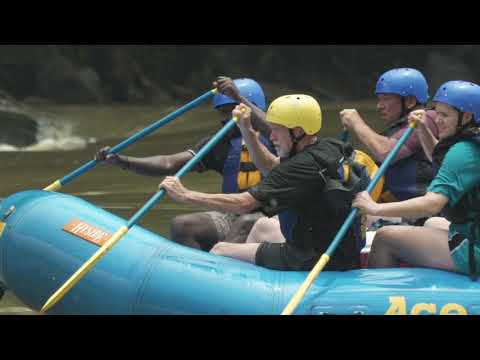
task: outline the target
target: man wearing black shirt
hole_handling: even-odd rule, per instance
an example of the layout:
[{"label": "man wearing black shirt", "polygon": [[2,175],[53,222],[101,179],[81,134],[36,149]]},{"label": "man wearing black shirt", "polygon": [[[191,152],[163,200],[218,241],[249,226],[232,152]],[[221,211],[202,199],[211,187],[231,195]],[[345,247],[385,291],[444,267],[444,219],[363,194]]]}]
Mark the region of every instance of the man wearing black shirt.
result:
[{"label": "man wearing black shirt", "polygon": [[[325,251],[339,228],[350,211],[350,203],[342,202],[338,205],[327,195],[332,181],[341,179],[336,167],[344,155],[339,149],[331,143],[316,137],[321,127],[321,110],[316,100],[308,95],[287,95],[277,99],[270,105],[266,117],[271,129],[270,138],[277,151],[278,157],[270,153],[260,141],[251,123],[251,109],[244,104],[237,106],[232,114],[239,118],[238,124],[253,161],[265,177],[260,184],[241,194],[208,194],[192,191],[185,188],[177,177],[168,177],[160,184],[175,201],[206,207],[220,211],[233,212],[241,214],[259,210],[268,216],[279,215],[282,234],[286,238],[286,243],[254,243],[236,244],[220,242],[212,248],[211,252],[218,255],[226,256],[249,262],[272,269],[304,271],[311,270],[320,257]],[[359,256],[352,230],[350,230],[327,266],[326,270],[347,270],[359,267]]]}]

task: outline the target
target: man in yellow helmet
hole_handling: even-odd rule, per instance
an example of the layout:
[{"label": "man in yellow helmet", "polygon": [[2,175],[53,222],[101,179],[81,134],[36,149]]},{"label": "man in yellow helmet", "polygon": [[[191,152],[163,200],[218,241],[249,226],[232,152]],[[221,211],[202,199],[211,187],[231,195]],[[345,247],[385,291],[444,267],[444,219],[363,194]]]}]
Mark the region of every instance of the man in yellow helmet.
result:
[{"label": "man in yellow helmet", "polygon": [[[241,194],[207,194],[186,189],[177,177],[168,177],[160,184],[174,200],[193,205],[242,214],[258,209],[270,217],[278,214],[282,233],[286,240],[283,244],[270,242],[237,244],[221,242],[214,246],[210,252],[218,255],[231,257],[273,269],[282,270],[307,271],[311,269],[326,250],[337,231],[350,211],[350,206],[353,195],[347,191],[334,202],[329,190],[333,190],[342,178],[338,166],[346,156],[340,143],[331,142],[316,137],[321,128],[322,118],[320,106],[315,99],[307,95],[287,95],[279,98],[272,102],[266,114],[266,119],[271,129],[270,139],[276,148],[278,157],[270,153],[259,140],[258,134],[251,125],[251,109],[242,103],[233,110],[233,115],[239,118],[238,124],[254,162],[264,177],[260,184]],[[327,270],[347,270],[360,267],[358,251],[353,234],[353,230],[349,230],[346,236],[327,266]]]}]

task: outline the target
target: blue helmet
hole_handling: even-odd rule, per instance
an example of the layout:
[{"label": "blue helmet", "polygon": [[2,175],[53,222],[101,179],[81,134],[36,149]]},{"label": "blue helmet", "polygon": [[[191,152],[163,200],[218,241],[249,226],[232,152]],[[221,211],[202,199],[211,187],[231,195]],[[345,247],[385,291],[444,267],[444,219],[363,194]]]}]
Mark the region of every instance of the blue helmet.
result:
[{"label": "blue helmet", "polygon": [[471,82],[463,81],[449,81],[440,86],[433,99],[434,102],[439,102],[447,104],[462,112],[469,112],[473,113],[475,122],[480,125],[480,86]]},{"label": "blue helmet", "polygon": [[[266,99],[263,91],[260,85],[256,81],[246,78],[234,80],[234,83],[239,90],[241,96],[245,97],[251,102],[264,111],[266,111]],[[213,100],[213,104],[215,109],[223,105],[230,104],[238,104],[238,102],[227,96],[223,94],[219,93],[214,96]]]},{"label": "blue helmet", "polygon": [[397,94],[403,97],[408,96],[414,96],[420,104],[426,104],[429,98],[428,91],[428,85],[426,80],[422,73],[415,69],[409,68],[396,68],[388,71],[381,75],[377,82],[375,93],[377,96],[381,93],[392,93]]}]

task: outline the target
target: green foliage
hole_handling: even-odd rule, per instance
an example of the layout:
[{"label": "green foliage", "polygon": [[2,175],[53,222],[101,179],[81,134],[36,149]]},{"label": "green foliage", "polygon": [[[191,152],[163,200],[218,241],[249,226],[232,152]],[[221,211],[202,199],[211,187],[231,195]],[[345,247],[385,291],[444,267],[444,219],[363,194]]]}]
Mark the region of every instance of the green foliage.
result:
[{"label": "green foliage", "polygon": [[434,84],[444,79],[431,79],[442,72],[432,68],[431,54],[440,54],[452,64],[458,61],[468,72],[471,81],[476,81],[480,74],[477,64],[480,59],[480,47],[471,45],[454,46],[442,45],[429,46],[411,45],[309,45],[171,45],[67,45],[51,46],[0,46],[0,57],[6,59],[11,63],[22,63],[22,67],[0,67],[1,88],[14,95],[21,96],[47,96],[34,93],[40,88],[36,82],[43,68],[55,58],[61,57],[71,63],[73,71],[88,68],[98,74],[105,98],[115,101],[129,101],[147,99],[157,91],[162,91],[174,97],[192,96],[209,87],[217,75],[236,77],[252,77],[266,84],[276,84],[281,87],[311,91],[323,98],[340,99],[370,98],[377,78],[381,73],[393,67],[407,66],[419,68]]}]

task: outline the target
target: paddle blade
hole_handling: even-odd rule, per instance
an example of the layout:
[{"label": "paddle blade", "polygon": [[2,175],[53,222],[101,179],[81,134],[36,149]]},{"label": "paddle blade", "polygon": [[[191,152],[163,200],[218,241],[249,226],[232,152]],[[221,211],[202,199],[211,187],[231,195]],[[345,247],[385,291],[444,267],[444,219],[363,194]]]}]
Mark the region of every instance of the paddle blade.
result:
[{"label": "paddle blade", "polygon": [[43,189],[43,190],[48,191],[54,192],[59,190],[62,186],[62,185],[60,181],[61,180],[57,180],[51,184]]},{"label": "paddle blade", "polygon": [[309,274],[295,295],[294,295],[289,303],[282,312],[281,315],[291,315],[298,305],[313,282],[326,265],[329,262],[330,258],[327,254],[323,254],[318,262],[313,269]]}]

